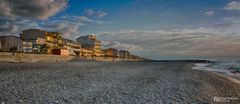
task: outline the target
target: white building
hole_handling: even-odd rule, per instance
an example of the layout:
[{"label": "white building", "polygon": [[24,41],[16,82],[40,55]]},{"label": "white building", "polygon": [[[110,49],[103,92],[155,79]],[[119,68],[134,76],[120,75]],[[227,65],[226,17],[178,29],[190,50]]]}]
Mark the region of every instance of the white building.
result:
[{"label": "white building", "polygon": [[77,37],[77,42],[79,42],[81,44],[82,48],[83,48],[93,51],[93,56],[99,56],[97,57],[103,56],[103,53],[101,47],[101,41],[96,39],[96,36],[94,35],[89,35],[85,36],[82,36],[78,38]]},{"label": "white building", "polygon": [[69,55],[80,55],[81,47],[80,43],[67,39],[63,38],[64,45],[62,46],[65,48],[69,51]]},{"label": "white building", "polygon": [[5,51],[18,52],[22,52],[23,50],[23,41],[18,37],[12,35],[10,36],[0,36],[0,46],[1,44],[0,49],[1,51]]},{"label": "white building", "polygon": [[33,46],[32,42],[23,41],[23,52],[28,53],[32,53],[33,51]]}]

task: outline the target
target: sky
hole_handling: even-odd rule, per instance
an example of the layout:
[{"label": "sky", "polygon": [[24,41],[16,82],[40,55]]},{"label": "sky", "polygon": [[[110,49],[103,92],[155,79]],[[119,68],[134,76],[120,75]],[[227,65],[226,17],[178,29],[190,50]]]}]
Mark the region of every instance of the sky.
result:
[{"label": "sky", "polygon": [[0,0],[0,36],[7,35],[14,35],[18,36],[25,29],[33,28],[42,29],[49,31],[56,31],[61,32],[65,38],[75,40],[77,37],[90,34],[95,34],[102,42],[104,48],[112,47],[115,48],[128,50],[133,53],[145,57],[155,59],[187,59],[221,57],[240,57],[240,0],[33,0],[26,2],[26,0]]}]

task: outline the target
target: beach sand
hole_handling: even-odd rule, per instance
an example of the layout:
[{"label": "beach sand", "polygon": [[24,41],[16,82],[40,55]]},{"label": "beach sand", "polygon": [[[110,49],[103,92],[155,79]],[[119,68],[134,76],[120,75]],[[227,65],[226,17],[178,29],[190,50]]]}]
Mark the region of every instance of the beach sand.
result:
[{"label": "beach sand", "polygon": [[[67,62],[65,63],[0,63],[0,102],[5,104],[16,103],[24,104],[29,103],[51,103],[55,104],[70,103],[76,104],[79,103],[112,103],[116,104],[123,103],[130,103],[134,104],[143,103],[143,104],[148,103],[158,104],[165,103],[183,104],[192,103],[230,103],[228,104],[240,103],[240,85],[214,73],[205,71],[195,70],[192,69],[193,64],[180,62],[118,62],[114,63],[110,62]],[[233,98],[226,100],[213,99],[216,98]]]}]

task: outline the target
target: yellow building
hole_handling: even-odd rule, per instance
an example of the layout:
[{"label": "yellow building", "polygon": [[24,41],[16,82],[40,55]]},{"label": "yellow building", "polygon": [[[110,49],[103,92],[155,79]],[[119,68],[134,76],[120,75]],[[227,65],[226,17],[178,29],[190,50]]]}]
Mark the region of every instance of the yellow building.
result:
[{"label": "yellow building", "polygon": [[80,55],[80,56],[89,57],[93,56],[93,52],[94,51],[90,50],[84,48],[81,48]]},{"label": "yellow building", "polygon": [[104,54],[104,57],[118,57],[118,50],[114,48],[107,48],[109,49],[105,49],[103,50]]}]

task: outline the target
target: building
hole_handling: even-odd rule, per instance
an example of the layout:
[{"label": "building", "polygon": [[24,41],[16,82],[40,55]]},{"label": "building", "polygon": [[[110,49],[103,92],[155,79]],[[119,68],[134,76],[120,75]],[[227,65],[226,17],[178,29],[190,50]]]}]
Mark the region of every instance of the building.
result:
[{"label": "building", "polygon": [[130,52],[125,50],[120,50],[119,53],[119,57],[122,58],[130,58]]},{"label": "building", "polygon": [[24,30],[20,35],[20,37],[23,41],[32,42],[33,48],[33,52],[36,53],[46,53],[50,54],[52,49],[62,48],[63,46],[63,41],[61,35],[61,33],[57,32],[48,32],[43,30],[37,29],[26,29],[28,30]]},{"label": "building", "polygon": [[65,56],[69,56],[70,52],[69,54],[69,50],[65,49],[53,49],[51,50],[52,52],[51,51],[52,55],[58,55]]},{"label": "building", "polygon": [[67,49],[68,51],[69,49],[69,55],[80,55],[81,49],[81,44],[80,44],[77,42],[67,39],[63,38],[63,47]]},{"label": "building", "polygon": [[12,35],[10,36],[0,36],[0,49],[1,51],[14,52],[22,52],[23,50],[23,41],[18,37]]},{"label": "building", "polygon": [[26,53],[32,53],[33,51],[33,47],[32,42],[23,41],[23,52]]},{"label": "building", "polygon": [[86,48],[85,49],[93,51],[93,56],[95,56],[99,57],[103,56],[103,53],[101,49],[101,41],[95,38],[97,37],[94,35],[88,35],[86,36],[82,36],[78,38],[77,37],[77,42],[79,42],[81,44],[82,48]]},{"label": "building", "polygon": [[118,50],[114,48],[108,48],[110,49],[105,49],[103,50],[104,56],[105,57],[118,57]]},{"label": "building", "polygon": [[1,37],[0,39],[0,51],[4,51],[2,50],[2,46]]},{"label": "building", "polygon": [[92,57],[93,55],[93,51],[88,49],[82,48],[81,47],[80,56],[87,57]]}]

